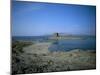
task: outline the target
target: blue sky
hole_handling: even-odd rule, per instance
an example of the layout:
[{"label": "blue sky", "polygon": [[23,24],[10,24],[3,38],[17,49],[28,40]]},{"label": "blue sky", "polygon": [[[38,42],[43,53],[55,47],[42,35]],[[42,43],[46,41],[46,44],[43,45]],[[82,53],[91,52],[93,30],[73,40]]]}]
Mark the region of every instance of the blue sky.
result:
[{"label": "blue sky", "polygon": [[17,1],[13,1],[12,4],[12,35],[15,36],[32,36],[45,35],[52,34],[56,32],[61,33],[73,34],[86,35],[95,35],[96,18],[96,7],[94,6],[75,5],[65,4],[46,3],[30,2]]}]

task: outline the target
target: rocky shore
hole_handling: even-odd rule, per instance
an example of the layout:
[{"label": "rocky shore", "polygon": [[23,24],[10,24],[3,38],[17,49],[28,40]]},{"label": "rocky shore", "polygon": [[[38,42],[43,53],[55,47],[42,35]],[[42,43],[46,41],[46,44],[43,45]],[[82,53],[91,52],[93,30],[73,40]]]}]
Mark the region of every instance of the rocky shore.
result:
[{"label": "rocky shore", "polygon": [[[80,70],[95,69],[96,67],[96,54],[95,50],[89,50],[85,51],[80,49],[76,49],[66,52],[65,51],[61,52],[62,51],[56,52],[50,52],[48,49],[48,47],[52,44],[48,42],[46,43],[38,43],[32,44],[32,43],[26,46],[23,46],[22,51],[22,52],[12,53],[12,73],[14,74],[18,74],[33,73],[51,72],[64,71]],[[13,49],[14,50],[16,47],[13,48]],[[17,50],[18,52],[18,49]]]}]

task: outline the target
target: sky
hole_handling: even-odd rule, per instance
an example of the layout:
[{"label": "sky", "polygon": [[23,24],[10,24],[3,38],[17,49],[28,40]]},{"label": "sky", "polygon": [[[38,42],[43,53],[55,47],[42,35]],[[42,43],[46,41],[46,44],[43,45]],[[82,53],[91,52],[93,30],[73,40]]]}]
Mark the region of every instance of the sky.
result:
[{"label": "sky", "polygon": [[12,1],[12,12],[11,16],[12,20],[12,35],[15,36],[34,36],[47,35],[52,34],[57,32],[60,33],[72,34],[79,35],[95,35],[96,21],[96,7],[94,6],[78,5],[65,4],[49,3],[33,2],[14,1]]}]

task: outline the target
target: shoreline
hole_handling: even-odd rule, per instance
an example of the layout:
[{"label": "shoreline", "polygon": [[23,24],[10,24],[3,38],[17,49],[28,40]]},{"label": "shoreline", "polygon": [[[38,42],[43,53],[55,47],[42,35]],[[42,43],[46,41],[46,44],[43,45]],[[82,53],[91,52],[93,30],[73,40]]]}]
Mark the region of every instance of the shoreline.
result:
[{"label": "shoreline", "polygon": [[[62,50],[59,50],[59,51],[50,51],[50,50],[48,50],[48,49],[52,43],[51,42],[47,42],[45,43],[45,42],[41,42],[41,43],[40,42],[37,42],[37,43],[30,45],[30,46],[26,47],[23,48],[23,50],[27,52],[27,49],[28,51],[35,51],[37,53],[43,52],[46,53],[46,52],[48,53],[48,52],[96,52],[96,50],[89,50],[89,49],[78,49],[78,48],[77,49],[75,48],[75,49],[72,49],[67,51],[62,51]],[[37,51],[37,52],[36,51]],[[32,53],[32,52],[31,52]],[[34,53],[34,52],[33,52]]]},{"label": "shoreline", "polygon": [[[50,72],[65,71],[79,70],[83,70],[94,69],[96,68],[96,53],[94,50],[90,51],[92,50],[85,51],[80,49],[76,49],[66,52],[52,52],[48,50],[48,46],[49,47],[51,43],[33,43],[33,44],[26,46],[21,49],[23,49],[23,53],[17,54],[19,55],[13,56],[14,60],[13,58],[13,65],[12,63],[13,68],[13,72],[18,73],[16,74],[29,73],[35,73]],[[17,61],[17,62],[15,61],[16,59]],[[14,55],[14,53],[12,54]]]}]

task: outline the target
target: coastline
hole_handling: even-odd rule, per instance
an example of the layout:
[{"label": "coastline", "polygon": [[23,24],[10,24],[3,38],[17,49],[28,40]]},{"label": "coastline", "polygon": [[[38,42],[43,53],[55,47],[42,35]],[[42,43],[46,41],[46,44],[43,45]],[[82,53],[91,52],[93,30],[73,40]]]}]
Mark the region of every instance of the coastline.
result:
[{"label": "coastline", "polygon": [[[95,69],[96,67],[96,54],[95,50],[89,50],[85,51],[80,49],[76,49],[66,52],[65,51],[63,52],[60,51],[56,52],[52,52],[48,50],[48,47],[52,44],[48,42],[49,43],[45,42],[47,43],[40,43],[32,44],[28,46],[21,48],[23,49],[23,53],[18,54],[20,55],[14,56],[21,61],[19,62],[14,62],[13,64],[13,68],[17,68],[13,70],[16,71],[17,74],[21,73],[33,73],[48,72],[66,71],[75,70],[80,70]],[[19,72],[19,68],[21,68],[20,70]],[[24,72],[23,70],[24,68]]]}]

